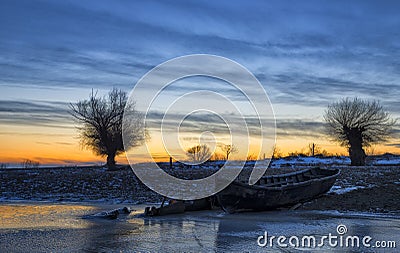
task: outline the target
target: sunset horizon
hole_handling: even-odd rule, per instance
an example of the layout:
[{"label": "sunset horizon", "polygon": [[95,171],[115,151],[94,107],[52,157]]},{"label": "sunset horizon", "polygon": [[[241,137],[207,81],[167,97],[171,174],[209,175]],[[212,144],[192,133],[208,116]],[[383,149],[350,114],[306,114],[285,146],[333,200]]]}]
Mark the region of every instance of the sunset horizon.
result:
[{"label": "sunset horizon", "polygon": [[400,1],[352,0],[321,1],[271,0],[168,0],[114,0],[83,1],[79,0],[1,0],[0,8],[0,252],[348,252],[396,252],[400,241]]},{"label": "sunset horizon", "polygon": [[[137,10],[133,16],[118,4],[110,5],[103,3],[94,6],[87,3],[74,2],[60,3],[43,1],[35,3],[11,2],[1,8],[0,47],[3,53],[0,59],[0,84],[2,91],[0,97],[0,163],[18,164],[27,159],[44,164],[68,165],[104,162],[104,158],[95,155],[81,145],[77,127],[81,126],[70,114],[70,104],[87,99],[93,90],[101,97],[114,88],[130,93],[140,79],[156,66],[177,57],[193,54],[207,54],[225,57],[245,67],[257,78],[268,95],[276,118],[276,145],[283,155],[296,152],[304,153],[311,142],[332,155],[338,154],[347,155],[347,150],[331,140],[330,136],[325,132],[323,116],[328,105],[347,97],[378,101],[397,123],[394,127],[394,134],[388,141],[374,146],[366,153],[380,154],[387,153],[400,154],[399,97],[400,74],[397,67],[400,53],[395,19],[383,19],[383,16],[396,17],[395,9],[372,3],[363,5],[364,16],[354,10],[358,8],[356,3],[295,4],[287,5],[279,2],[265,3],[252,2],[243,9],[236,3],[226,4],[224,12],[214,8],[224,4],[213,4],[201,1],[184,4],[177,2],[173,8],[161,2],[127,4]],[[164,110],[164,102],[202,88],[223,94],[227,98],[239,104],[245,103],[232,88],[221,82],[209,79],[180,80],[166,90],[157,107],[148,119],[151,124],[158,122]],[[185,138],[197,137],[198,131],[207,128],[222,131],[222,125],[216,118],[204,116],[188,119],[185,132]],[[150,139],[148,143],[156,161],[167,161],[170,156],[159,142]],[[257,156],[257,150],[251,147],[249,153],[245,152],[246,147],[239,147],[239,152],[232,155],[236,159],[246,159],[248,155]],[[215,135],[218,142],[228,144],[230,140],[223,131]],[[136,159],[140,163],[144,150],[144,146],[137,148]],[[199,9],[199,15],[187,15],[192,8]],[[183,142],[185,148],[199,143]],[[215,100],[204,99],[209,104],[217,104]],[[179,118],[180,111],[176,109],[174,117]],[[119,155],[118,161],[125,161],[124,155]],[[275,9],[268,15],[264,14],[268,9]],[[153,92],[149,86],[147,93]]]}]

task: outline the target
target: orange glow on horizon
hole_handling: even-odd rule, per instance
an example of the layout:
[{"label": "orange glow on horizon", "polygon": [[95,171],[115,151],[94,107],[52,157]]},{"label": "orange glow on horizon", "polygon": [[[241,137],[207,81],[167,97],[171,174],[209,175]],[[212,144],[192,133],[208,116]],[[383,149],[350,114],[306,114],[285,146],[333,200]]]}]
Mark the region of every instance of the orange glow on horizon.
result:
[{"label": "orange glow on horizon", "polygon": [[[90,163],[105,164],[105,157],[96,156],[90,151],[80,147],[76,129],[72,128],[57,128],[33,126],[15,126],[5,129],[4,126],[0,126],[0,163],[12,163],[17,164],[27,159],[39,162],[41,164],[48,164],[71,165],[86,163]],[[300,137],[295,137],[286,139],[278,138],[276,144],[282,156],[286,156],[291,152],[305,153],[309,144],[315,142],[319,146],[321,150],[325,150],[330,154],[336,154],[347,155],[347,150],[326,139],[322,139],[318,141]],[[148,143],[151,149],[153,160],[157,162],[165,161],[169,161],[169,156],[162,144],[157,142],[156,138]],[[386,152],[400,154],[400,149],[391,146],[378,145],[366,150],[368,155],[373,149],[373,154],[382,154]],[[134,155],[132,162],[145,162],[143,154],[148,151],[144,145],[133,150]],[[239,153],[231,155],[233,159],[246,159],[247,155],[244,147],[239,147]],[[128,163],[125,154],[122,154],[116,158],[118,163]],[[255,143],[250,144],[249,155],[255,154],[259,151],[254,147]],[[217,149],[217,152],[221,153],[221,149]]]}]

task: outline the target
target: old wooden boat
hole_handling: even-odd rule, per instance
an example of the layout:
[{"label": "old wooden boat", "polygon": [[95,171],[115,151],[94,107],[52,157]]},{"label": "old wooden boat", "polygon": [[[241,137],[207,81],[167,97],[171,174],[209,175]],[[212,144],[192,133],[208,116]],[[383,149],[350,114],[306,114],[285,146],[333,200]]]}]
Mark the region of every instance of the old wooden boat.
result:
[{"label": "old wooden boat", "polygon": [[213,207],[213,200],[210,196],[209,198],[194,200],[189,201],[189,200],[184,201],[180,200],[170,200],[168,204],[164,205],[165,199],[165,197],[163,201],[163,202],[160,207],[146,207],[145,210],[144,215],[147,216],[160,216],[172,214],[177,214],[186,212],[190,211],[211,210]]},{"label": "old wooden boat", "polygon": [[235,181],[226,188],[217,194],[217,199],[222,208],[229,213],[248,210],[258,211],[275,209],[281,207],[290,206],[310,200],[319,196],[330,190],[334,183],[340,172],[338,169],[324,169],[316,167],[290,173],[263,177],[255,185],[250,185],[246,182]]}]

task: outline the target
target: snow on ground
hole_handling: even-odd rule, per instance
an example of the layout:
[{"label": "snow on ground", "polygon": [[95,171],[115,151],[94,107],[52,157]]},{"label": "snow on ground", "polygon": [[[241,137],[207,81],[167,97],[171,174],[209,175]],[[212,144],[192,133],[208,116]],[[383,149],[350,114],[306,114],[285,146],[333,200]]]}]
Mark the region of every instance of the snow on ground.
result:
[{"label": "snow on ground", "polygon": [[[349,157],[345,156],[321,157],[310,157],[294,156],[286,157],[272,160],[270,167],[273,168],[277,168],[295,166],[307,166],[328,165],[350,165],[351,161]],[[376,156],[367,157],[367,166],[380,165],[400,165],[400,156],[394,155],[382,155]]]},{"label": "snow on ground", "polygon": [[[0,202],[10,200],[64,201],[71,201],[123,203],[135,203],[158,202],[162,200],[160,196],[141,183],[135,176],[132,170],[127,166],[118,171],[108,171],[105,167],[84,166],[82,167],[73,167],[17,169],[7,168],[0,169]],[[299,156],[282,158],[273,160],[270,166],[272,168],[267,170],[266,175],[280,174],[315,166],[335,167],[341,169],[341,173],[335,183],[330,193],[339,197],[348,193],[353,194],[362,189],[366,192],[371,188],[378,189],[384,187],[384,194],[393,190],[397,193],[400,183],[399,172],[400,166],[400,156],[390,155],[368,157],[367,166],[356,167],[350,166],[350,158],[343,156],[339,157],[303,157]],[[213,174],[224,165],[224,161],[214,161],[202,165],[190,166],[175,162],[173,168],[169,169],[169,163],[162,164],[168,174],[184,179],[197,179],[204,178]],[[266,161],[247,161],[243,175],[248,176],[252,172],[253,166],[256,162],[266,167]],[[233,167],[240,166],[233,161]]]},{"label": "snow on ground", "polygon": [[351,186],[343,187],[336,185],[334,185],[328,193],[340,194],[344,194],[358,189],[363,189],[367,187],[363,186]]},{"label": "snow on ground", "polygon": [[390,159],[383,159],[375,160],[374,163],[376,165],[396,165],[400,164],[400,158],[394,158]]},{"label": "snow on ground", "polygon": [[270,167],[272,168],[276,168],[292,166],[299,165],[306,166],[311,165],[309,166],[316,165],[349,165],[351,161],[348,157],[343,156],[337,157],[308,157],[292,156],[294,157],[290,157],[280,158],[272,161]]}]

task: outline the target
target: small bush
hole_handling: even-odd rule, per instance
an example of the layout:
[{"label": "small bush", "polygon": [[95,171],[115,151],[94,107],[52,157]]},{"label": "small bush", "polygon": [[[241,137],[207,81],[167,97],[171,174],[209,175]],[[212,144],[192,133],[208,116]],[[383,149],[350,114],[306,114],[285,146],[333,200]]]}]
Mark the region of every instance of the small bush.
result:
[{"label": "small bush", "polygon": [[40,163],[36,161],[32,161],[32,160],[27,159],[25,160],[21,163],[21,164],[23,168],[28,169],[37,169],[39,167]]}]

